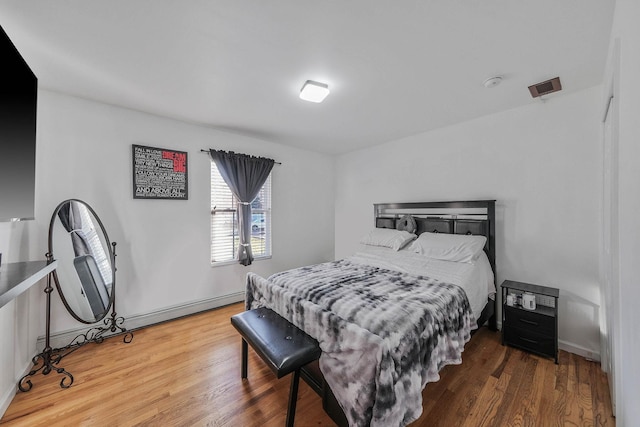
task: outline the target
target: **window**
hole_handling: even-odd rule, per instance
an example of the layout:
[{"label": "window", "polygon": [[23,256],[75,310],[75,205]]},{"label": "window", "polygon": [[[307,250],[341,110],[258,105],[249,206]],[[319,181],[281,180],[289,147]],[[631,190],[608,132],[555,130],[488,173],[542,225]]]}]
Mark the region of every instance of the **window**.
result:
[{"label": "window", "polygon": [[87,243],[90,255],[92,255],[97,265],[104,284],[110,291],[113,282],[111,262],[106,252],[98,234],[93,220],[86,206],[81,204],[77,204],[80,215],[81,228],[76,230],[76,233]]},{"label": "window", "polygon": [[[211,257],[212,265],[237,260],[237,254],[239,239],[237,205],[236,199],[221,176],[215,163],[211,160]],[[271,257],[271,175],[269,175],[258,195],[252,203],[251,240],[252,253],[255,259]]]}]

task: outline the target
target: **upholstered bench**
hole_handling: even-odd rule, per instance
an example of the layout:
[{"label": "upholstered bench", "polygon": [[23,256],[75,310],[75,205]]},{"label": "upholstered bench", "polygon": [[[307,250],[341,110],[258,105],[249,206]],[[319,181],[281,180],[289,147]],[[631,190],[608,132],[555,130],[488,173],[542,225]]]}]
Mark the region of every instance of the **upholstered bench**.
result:
[{"label": "upholstered bench", "polygon": [[279,379],[293,372],[289,396],[286,426],[293,426],[294,421],[300,372],[301,367],[319,358],[321,351],[316,340],[309,336],[301,330],[273,311],[267,308],[261,308],[253,310],[246,311],[231,317],[231,323],[238,331],[242,337],[242,358],[241,375],[243,379],[247,378],[248,343],[276,375]]}]

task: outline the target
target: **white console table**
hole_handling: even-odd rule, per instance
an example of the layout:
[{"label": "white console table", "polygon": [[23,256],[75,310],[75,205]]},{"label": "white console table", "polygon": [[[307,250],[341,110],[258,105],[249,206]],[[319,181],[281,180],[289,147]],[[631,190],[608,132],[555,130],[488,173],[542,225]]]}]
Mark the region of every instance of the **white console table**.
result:
[{"label": "white console table", "polygon": [[0,308],[7,304],[24,292],[40,280],[45,277],[57,267],[57,261],[53,261],[49,263],[43,260],[41,261],[34,261],[10,263],[3,264],[0,268]]}]

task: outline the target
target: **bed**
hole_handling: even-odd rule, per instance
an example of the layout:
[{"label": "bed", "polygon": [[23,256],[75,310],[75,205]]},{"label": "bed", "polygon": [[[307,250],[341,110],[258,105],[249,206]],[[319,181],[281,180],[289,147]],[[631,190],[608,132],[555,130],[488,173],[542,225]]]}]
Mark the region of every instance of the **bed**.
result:
[{"label": "bed", "polygon": [[441,367],[462,362],[462,353],[474,330],[485,324],[495,330],[495,200],[454,202],[387,203],[374,205],[374,227],[361,241],[361,248],[348,258],[277,273],[266,279],[252,273],[247,274],[246,309],[269,307],[317,340],[322,350],[319,361],[304,368],[302,376],[323,399],[324,409],[338,425],[404,426],[417,419],[422,411],[422,391],[427,383],[437,381]]}]

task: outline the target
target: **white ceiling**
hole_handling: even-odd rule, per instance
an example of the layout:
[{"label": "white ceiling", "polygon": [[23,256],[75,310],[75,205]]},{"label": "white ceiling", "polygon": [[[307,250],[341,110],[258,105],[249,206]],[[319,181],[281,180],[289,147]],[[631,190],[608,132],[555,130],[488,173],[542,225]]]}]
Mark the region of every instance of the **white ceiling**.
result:
[{"label": "white ceiling", "polygon": [[[335,154],[366,147],[539,101],[532,99],[526,87],[559,75],[564,89],[550,98],[602,83],[614,5],[614,0],[186,0],[1,0],[0,23],[35,72],[41,87],[100,101],[324,153]],[[321,105],[299,100],[299,89],[308,78],[330,84],[331,94]],[[501,85],[487,90],[481,82],[495,74],[505,77]]]}]

